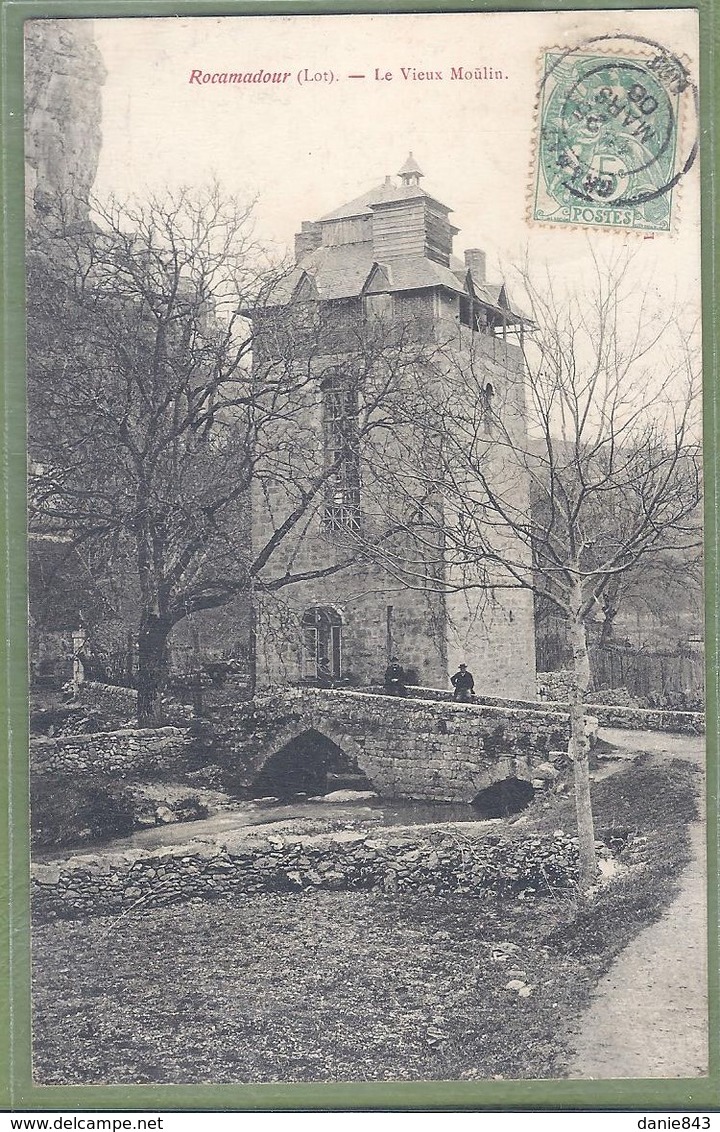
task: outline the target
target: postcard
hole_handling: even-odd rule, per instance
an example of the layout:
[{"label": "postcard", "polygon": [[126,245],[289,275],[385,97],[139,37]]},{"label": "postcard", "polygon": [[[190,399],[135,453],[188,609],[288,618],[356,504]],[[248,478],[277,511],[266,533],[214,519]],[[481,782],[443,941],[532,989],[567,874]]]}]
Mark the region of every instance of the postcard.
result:
[{"label": "postcard", "polygon": [[450,1083],[455,1104],[524,1082],[708,1081],[709,1066],[704,609],[698,12],[664,10],[37,18],[25,21],[25,135],[33,1086],[261,1086]]}]

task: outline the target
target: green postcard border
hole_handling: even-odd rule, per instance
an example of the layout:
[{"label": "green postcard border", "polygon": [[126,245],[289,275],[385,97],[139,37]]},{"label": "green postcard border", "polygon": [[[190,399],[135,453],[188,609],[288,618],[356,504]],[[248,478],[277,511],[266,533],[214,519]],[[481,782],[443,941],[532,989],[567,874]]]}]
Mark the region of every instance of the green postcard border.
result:
[{"label": "green postcard border", "polygon": [[0,694],[0,708],[6,708],[6,756],[0,779],[0,1109],[6,1111],[76,1110],[223,1111],[424,1111],[653,1110],[720,1111],[720,1004],[718,932],[718,615],[720,591],[718,572],[718,399],[720,391],[716,229],[719,167],[714,117],[720,118],[717,53],[720,27],[713,0],[676,1],[665,6],[696,8],[700,17],[702,260],[705,388],[707,673],[708,685],[708,806],[710,1022],[710,1076],[704,1079],[581,1081],[521,1081],[167,1086],[34,1086],[30,1074],[30,985],[28,828],[25,466],[23,191],[23,137],[22,28],[25,19],[44,17],[128,17],[190,15],[337,14],[484,11],[579,11],[597,9],[656,9],[664,6],[656,0],[556,0],[555,4],[539,0],[392,0],[135,0],[0,0],[2,99],[0,164],[3,190],[2,233],[3,483],[0,514],[3,561],[0,572],[5,628],[2,638],[4,678]]}]

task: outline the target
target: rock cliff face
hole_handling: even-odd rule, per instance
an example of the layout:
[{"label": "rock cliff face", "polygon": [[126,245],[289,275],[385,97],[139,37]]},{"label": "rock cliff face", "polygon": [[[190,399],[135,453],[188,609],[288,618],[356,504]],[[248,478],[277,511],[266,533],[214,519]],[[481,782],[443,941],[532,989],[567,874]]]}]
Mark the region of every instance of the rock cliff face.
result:
[{"label": "rock cliff face", "polygon": [[28,221],[48,210],[51,202],[58,194],[74,202],[71,209],[80,217],[87,215],[87,200],[96,175],[101,145],[101,90],[107,74],[94,38],[92,20],[39,19],[27,21],[25,36],[25,145],[26,201]]}]

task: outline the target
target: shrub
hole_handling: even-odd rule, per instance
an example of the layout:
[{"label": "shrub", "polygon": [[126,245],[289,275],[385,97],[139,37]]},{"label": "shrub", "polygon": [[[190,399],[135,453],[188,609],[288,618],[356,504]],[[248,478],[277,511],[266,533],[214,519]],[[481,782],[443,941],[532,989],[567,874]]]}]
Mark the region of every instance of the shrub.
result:
[{"label": "shrub", "polygon": [[135,826],[135,810],[132,798],[128,790],[98,776],[85,778],[82,782],[69,780],[64,774],[36,776],[31,787],[31,829],[32,843],[39,847],[60,847],[105,840],[130,833]]}]

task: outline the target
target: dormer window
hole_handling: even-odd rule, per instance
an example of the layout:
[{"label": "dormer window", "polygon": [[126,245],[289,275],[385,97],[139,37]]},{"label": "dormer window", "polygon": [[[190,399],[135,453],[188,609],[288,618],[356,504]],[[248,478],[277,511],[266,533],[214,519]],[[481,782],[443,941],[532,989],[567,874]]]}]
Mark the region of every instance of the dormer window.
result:
[{"label": "dormer window", "polygon": [[376,293],[374,294],[367,294],[364,301],[366,321],[371,324],[377,322],[389,322],[393,315],[393,299],[391,294],[387,293]]}]

